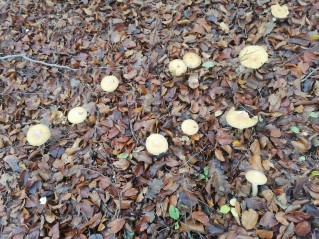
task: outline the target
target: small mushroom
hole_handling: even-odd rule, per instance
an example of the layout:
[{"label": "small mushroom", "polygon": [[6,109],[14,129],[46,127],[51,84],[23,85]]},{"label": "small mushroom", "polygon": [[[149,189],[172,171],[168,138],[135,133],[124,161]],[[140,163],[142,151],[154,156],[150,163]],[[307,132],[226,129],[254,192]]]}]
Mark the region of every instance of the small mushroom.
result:
[{"label": "small mushroom", "polygon": [[115,91],[119,84],[119,81],[117,77],[112,75],[107,75],[109,76],[105,76],[102,80],[101,83],[101,87],[104,91],[109,92],[111,92]]},{"label": "small mushroom", "polygon": [[166,139],[163,135],[159,134],[151,134],[146,140],[146,148],[149,153],[153,155],[159,155],[162,153],[166,152],[168,149],[168,143]]},{"label": "small mushroom", "polygon": [[247,46],[243,48],[240,52],[239,57],[240,63],[247,68],[256,69],[260,68],[268,59],[268,55],[265,49],[261,46],[255,45],[250,45],[252,46]]},{"label": "small mushroom", "polygon": [[51,132],[48,126],[42,124],[38,124],[30,127],[27,132],[27,140],[30,145],[34,146],[38,146],[42,145],[50,138],[51,134]]},{"label": "small mushroom", "polygon": [[258,122],[258,116],[256,116],[252,117],[251,119],[246,111],[236,111],[234,107],[233,107],[227,112],[226,116],[226,120],[229,125],[235,128],[239,129],[243,129],[251,127],[257,124]]},{"label": "small mushroom", "polygon": [[182,132],[186,134],[187,135],[193,135],[197,133],[199,129],[199,126],[196,121],[195,121],[191,119],[187,119],[186,121],[185,119],[181,125]]},{"label": "small mushroom", "polygon": [[87,112],[85,108],[81,107],[76,107],[72,109],[69,112],[67,117],[69,121],[70,122],[74,124],[78,124],[83,122],[86,118],[88,113]]},{"label": "small mushroom", "polygon": [[184,74],[187,70],[187,67],[184,61],[179,59],[175,59],[171,61],[170,60],[169,67],[168,65],[169,70],[173,76],[180,76]]},{"label": "small mushroom", "polygon": [[271,12],[274,17],[281,19],[283,19],[287,17],[289,13],[288,6],[286,4],[281,6],[277,3],[277,4],[271,6]]},{"label": "small mushroom", "polygon": [[185,53],[183,57],[183,61],[184,61],[187,67],[193,69],[199,67],[201,64],[201,60],[200,56],[192,52],[189,52]]},{"label": "small mushroom", "polygon": [[258,185],[264,185],[267,181],[267,179],[265,175],[261,172],[257,170],[248,170],[250,171],[246,172],[245,176],[248,182],[249,181],[252,185],[252,195],[253,197],[257,196],[258,192]]}]

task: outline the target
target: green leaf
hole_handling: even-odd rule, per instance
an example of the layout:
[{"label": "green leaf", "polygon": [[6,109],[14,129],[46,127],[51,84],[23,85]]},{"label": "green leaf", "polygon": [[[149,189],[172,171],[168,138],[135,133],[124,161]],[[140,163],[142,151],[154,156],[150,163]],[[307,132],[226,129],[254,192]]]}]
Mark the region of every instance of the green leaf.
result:
[{"label": "green leaf", "polygon": [[204,170],[204,175],[207,176],[208,176],[209,172],[209,168],[208,167],[204,167],[204,168],[203,172]]},{"label": "green leaf", "polygon": [[129,155],[128,153],[122,153],[118,155],[117,154],[117,158],[122,159],[127,159]]},{"label": "green leaf", "polygon": [[172,219],[177,220],[179,219],[180,214],[178,208],[174,207],[176,206],[170,205],[169,210],[169,215]]},{"label": "green leaf", "polygon": [[125,230],[123,236],[124,239],[133,239],[134,237],[134,232],[127,230]]},{"label": "green leaf", "polygon": [[180,223],[176,222],[174,224],[174,229],[177,230],[179,229],[179,224]]},{"label": "green leaf", "polygon": [[232,209],[227,205],[222,205],[224,206],[220,207],[220,211],[222,214],[226,214]]},{"label": "green leaf", "polygon": [[297,134],[301,133],[300,132],[299,128],[295,126],[291,126],[290,129],[291,131]]},{"label": "green leaf", "polygon": [[206,179],[206,176],[204,174],[200,174],[199,177],[199,179]]},{"label": "green leaf", "polygon": [[300,156],[299,158],[300,162],[305,162],[306,161],[306,157],[304,156]]},{"label": "green leaf", "polygon": [[315,118],[319,118],[319,112],[311,112],[309,115],[310,117]]},{"label": "green leaf", "polygon": [[319,176],[319,171],[312,171],[311,173],[311,177]]},{"label": "green leaf", "polygon": [[203,62],[202,67],[209,68],[216,66],[214,65],[216,64],[212,61],[209,61],[204,63]]}]

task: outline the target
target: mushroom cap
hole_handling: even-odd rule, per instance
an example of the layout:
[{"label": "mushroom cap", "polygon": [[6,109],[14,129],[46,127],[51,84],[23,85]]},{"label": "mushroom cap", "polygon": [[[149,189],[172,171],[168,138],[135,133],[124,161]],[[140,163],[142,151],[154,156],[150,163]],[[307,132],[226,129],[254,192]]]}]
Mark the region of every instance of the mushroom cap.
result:
[{"label": "mushroom cap", "polygon": [[159,134],[150,134],[146,140],[146,148],[149,153],[154,155],[158,155],[167,151],[168,149],[168,143],[166,139],[163,135]]},{"label": "mushroom cap", "polygon": [[42,145],[50,138],[51,134],[51,132],[48,126],[41,124],[37,124],[30,127],[27,132],[27,140],[30,145],[34,146],[38,146]]},{"label": "mushroom cap", "polygon": [[200,56],[192,52],[188,52],[184,54],[183,59],[183,60],[188,68],[196,68],[200,66],[202,61],[201,60]]},{"label": "mushroom cap", "polygon": [[70,122],[74,124],[82,123],[86,118],[88,113],[87,112],[85,108],[81,107],[76,107],[72,109],[69,112],[67,117],[69,121]]},{"label": "mushroom cap", "polygon": [[268,54],[265,49],[261,46],[255,45],[250,45],[252,46],[247,46],[243,48],[240,52],[239,57],[240,63],[247,68],[256,69],[260,68],[268,59]]},{"label": "mushroom cap", "polygon": [[262,185],[266,183],[267,182],[267,178],[264,173],[261,172],[257,170],[250,170],[246,172],[245,176],[247,180],[248,181],[255,184],[260,185]]},{"label": "mushroom cap", "polygon": [[196,121],[195,121],[191,119],[187,119],[186,121],[185,119],[181,125],[182,132],[186,134],[187,135],[193,135],[197,133],[199,129],[199,126]]},{"label": "mushroom cap", "polygon": [[253,126],[257,124],[258,122],[258,116],[256,116],[252,117],[251,119],[246,111],[236,111],[234,107],[233,107],[227,112],[226,116],[226,120],[229,125],[235,128],[240,129],[248,128]]},{"label": "mushroom cap", "polygon": [[115,91],[119,84],[119,81],[117,77],[112,75],[107,75],[109,76],[105,76],[102,80],[101,83],[101,87],[104,91],[109,92],[111,92]]},{"label": "mushroom cap", "polygon": [[271,6],[271,12],[273,16],[277,18],[281,18],[282,19],[287,17],[289,13],[288,6],[286,4],[281,6],[277,3],[277,4]]},{"label": "mushroom cap", "polygon": [[171,61],[170,62],[168,66],[169,70],[173,76],[180,76],[184,74],[187,70],[187,67],[184,61],[180,59],[175,59]]}]

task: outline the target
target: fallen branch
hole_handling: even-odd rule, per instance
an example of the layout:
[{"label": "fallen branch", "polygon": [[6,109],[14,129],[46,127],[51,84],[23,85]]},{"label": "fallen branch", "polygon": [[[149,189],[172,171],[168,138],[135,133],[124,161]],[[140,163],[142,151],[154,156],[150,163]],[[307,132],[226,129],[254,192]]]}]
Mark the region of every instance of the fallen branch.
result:
[{"label": "fallen branch", "polygon": [[73,71],[77,69],[73,68],[70,67],[66,66],[65,66],[54,64],[48,63],[41,61],[35,60],[31,58],[24,54],[17,54],[15,55],[9,55],[1,57],[0,56],[0,60],[4,60],[14,58],[22,58],[26,60],[34,63],[41,64],[47,66],[59,68],[64,69],[73,70]]},{"label": "fallen branch", "polygon": [[302,82],[306,81],[309,77],[317,71],[319,70],[319,67],[316,68],[312,71],[305,77],[300,81]]}]

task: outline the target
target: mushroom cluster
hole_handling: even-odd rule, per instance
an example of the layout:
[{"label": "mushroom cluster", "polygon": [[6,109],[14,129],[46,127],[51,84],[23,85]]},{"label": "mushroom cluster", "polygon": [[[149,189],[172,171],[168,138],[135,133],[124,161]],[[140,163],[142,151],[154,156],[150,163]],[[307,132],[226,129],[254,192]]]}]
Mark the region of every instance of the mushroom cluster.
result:
[{"label": "mushroom cluster", "polygon": [[172,75],[175,76],[180,76],[187,72],[187,68],[194,69],[200,66],[202,61],[201,60],[200,56],[195,53],[191,52],[186,52],[183,57],[183,60],[179,59],[175,59],[169,62],[168,68]]}]

